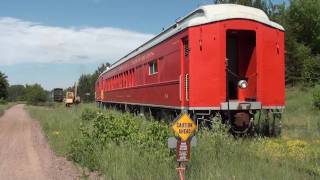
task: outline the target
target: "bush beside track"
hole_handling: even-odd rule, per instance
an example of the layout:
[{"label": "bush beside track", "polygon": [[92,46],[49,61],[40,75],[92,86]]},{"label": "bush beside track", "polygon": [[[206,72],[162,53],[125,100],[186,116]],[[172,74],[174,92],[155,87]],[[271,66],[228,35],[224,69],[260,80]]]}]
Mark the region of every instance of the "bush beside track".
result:
[{"label": "bush beside track", "polygon": [[[58,155],[66,156],[71,160],[91,170],[97,170],[107,179],[178,179],[176,170],[175,153],[167,148],[167,137],[172,136],[169,128],[166,124],[149,120],[129,114],[110,110],[106,111],[101,111],[92,104],[84,104],[68,109],[59,104],[50,108],[29,106],[28,109],[33,117],[40,121],[44,131],[47,136],[52,147]],[[284,118],[283,138],[271,139],[257,138],[247,138],[235,139],[228,134],[225,127],[219,123],[215,123],[213,130],[203,130],[197,134],[198,144],[192,151],[191,160],[188,164],[187,179],[320,179],[320,173],[320,122],[320,112],[312,107],[312,90],[306,90],[302,93],[300,89],[288,89],[287,94],[287,108]]]}]

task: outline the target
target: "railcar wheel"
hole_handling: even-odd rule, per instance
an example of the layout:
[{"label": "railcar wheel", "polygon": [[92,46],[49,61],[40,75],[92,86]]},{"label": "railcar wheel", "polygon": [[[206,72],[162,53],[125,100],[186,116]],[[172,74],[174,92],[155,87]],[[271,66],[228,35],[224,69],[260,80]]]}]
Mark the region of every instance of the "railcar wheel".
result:
[{"label": "railcar wheel", "polygon": [[233,116],[231,125],[231,129],[232,133],[239,134],[245,134],[249,132],[252,127],[253,116],[252,118],[250,114],[251,113],[244,111],[240,111],[242,112],[236,112]]}]

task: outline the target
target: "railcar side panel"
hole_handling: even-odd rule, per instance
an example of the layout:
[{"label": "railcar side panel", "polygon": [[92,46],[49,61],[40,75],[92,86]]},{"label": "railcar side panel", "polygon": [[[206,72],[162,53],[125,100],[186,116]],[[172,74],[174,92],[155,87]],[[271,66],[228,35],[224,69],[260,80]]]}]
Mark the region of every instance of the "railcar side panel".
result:
[{"label": "railcar side panel", "polygon": [[[108,84],[111,84],[111,88],[103,88],[103,98],[100,97],[103,102],[108,102],[132,104],[137,104],[155,106],[164,106],[178,108],[182,105],[180,99],[181,94],[180,89],[183,85],[180,80],[181,66],[181,39],[187,35],[187,30],[178,34],[145,52],[133,58],[103,75],[102,75],[101,79],[107,79]],[[157,62],[157,72],[153,74],[150,74],[150,62]],[[131,83],[127,82],[127,75],[130,70],[133,72],[130,79]]]},{"label": "railcar side panel", "polygon": [[222,93],[223,89],[223,85],[222,78],[225,72],[223,68],[222,54],[220,46],[222,40],[219,30],[219,23],[212,24],[196,27],[190,28],[190,45],[191,49],[190,54],[190,107],[203,107],[207,108],[212,107],[219,107],[224,94]]},{"label": "railcar side panel", "polygon": [[260,99],[262,103],[263,101],[263,106],[269,107],[276,106],[285,106],[285,73],[284,40],[284,32],[265,26],[262,30],[261,36],[263,34],[262,38],[263,48],[262,54],[263,58],[260,62],[260,70],[261,68],[260,74],[261,78],[260,89]]}]

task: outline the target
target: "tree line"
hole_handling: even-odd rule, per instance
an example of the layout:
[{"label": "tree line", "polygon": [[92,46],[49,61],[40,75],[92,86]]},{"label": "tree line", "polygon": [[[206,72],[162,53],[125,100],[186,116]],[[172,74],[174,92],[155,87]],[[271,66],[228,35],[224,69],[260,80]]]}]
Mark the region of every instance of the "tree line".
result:
[{"label": "tree line", "polygon": [[80,97],[83,102],[90,102],[95,100],[95,84],[100,74],[107,69],[110,65],[110,63],[104,63],[106,64],[102,64],[91,74],[82,74],[79,79],[78,82],[78,93]]},{"label": "tree line", "polygon": [[[308,86],[313,86],[320,83],[320,0],[291,0],[287,3],[275,4],[270,0],[214,0],[213,4],[232,3],[255,7],[263,10],[270,18],[272,20],[284,26],[286,33],[286,82],[287,86],[294,86],[297,84],[302,84]],[[38,84],[30,85],[15,85],[9,86],[6,75],[0,72],[0,100],[18,101],[17,100],[27,101],[31,103],[40,102],[44,102],[48,100],[47,92]],[[78,94],[84,102],[94,101],[95,93],[95,83],[101,73],[111,64],[106,63],[101,65],[91,74],[82,74],[78,80]],[[73,90],[74,87],[69,87],[68,90]]]},{"label": "tree line", "polygon": [[[0,104],[4,104],[8,101],[12,102],[19,101],[23,101],[33,105],[40,105],[52,100],[52,91],[45,90],[40,84],[24,85],[16,84],[18,85],[9,85],[7,77],[4,73],[0,72]],[[90,102],[94,101],[95,95],[95,83],[101,73],[111,64],[106,63],[100,65],[95,71],[94,73],[90,74],[82,74],[78,80],[78,90],[77,92],[83,102]],[[64,92],[69,91],[74,91],[74,85],[65,89]]]},{"label": "tree line", "polygon": [[9,85],[7,77],[4,73],[0,72],[0,104],[4,104],[8,101],[12,102],[15,101],[24,101],[28,103],[28,104],[39,105],[37,104],[45,103],[48,99],[48,91],[44,90],[42,86],[38,84],[28,85]]}]

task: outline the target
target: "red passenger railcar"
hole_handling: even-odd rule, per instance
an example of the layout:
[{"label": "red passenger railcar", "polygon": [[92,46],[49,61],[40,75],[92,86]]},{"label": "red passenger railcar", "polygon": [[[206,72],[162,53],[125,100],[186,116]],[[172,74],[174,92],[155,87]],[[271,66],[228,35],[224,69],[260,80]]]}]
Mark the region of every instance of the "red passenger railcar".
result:
[{"label": "red passenger railcar", "polygon": [[114,106],[138,112],[149,112],[155,115],[159,115],[165,118],[174,116],[182,111],[187,111],[196,120],[212,120],[216,115],[225,120],[228,120],[235,132],[245,132],[251,128],[256,112],[264,112],[264,117],[273,117],[271,133],[277,133],[279,129],[279,119],[285,104],[285,97],[284,30],[282,26],[270,20],[263,11],[253,8],[239,5],[226,4],[222,5],[209,5],[200,7],[183,18],[179,19],[176,23],[116,62],[104,72],[100,76],[96,83],[96,100],[100,106]]}]

